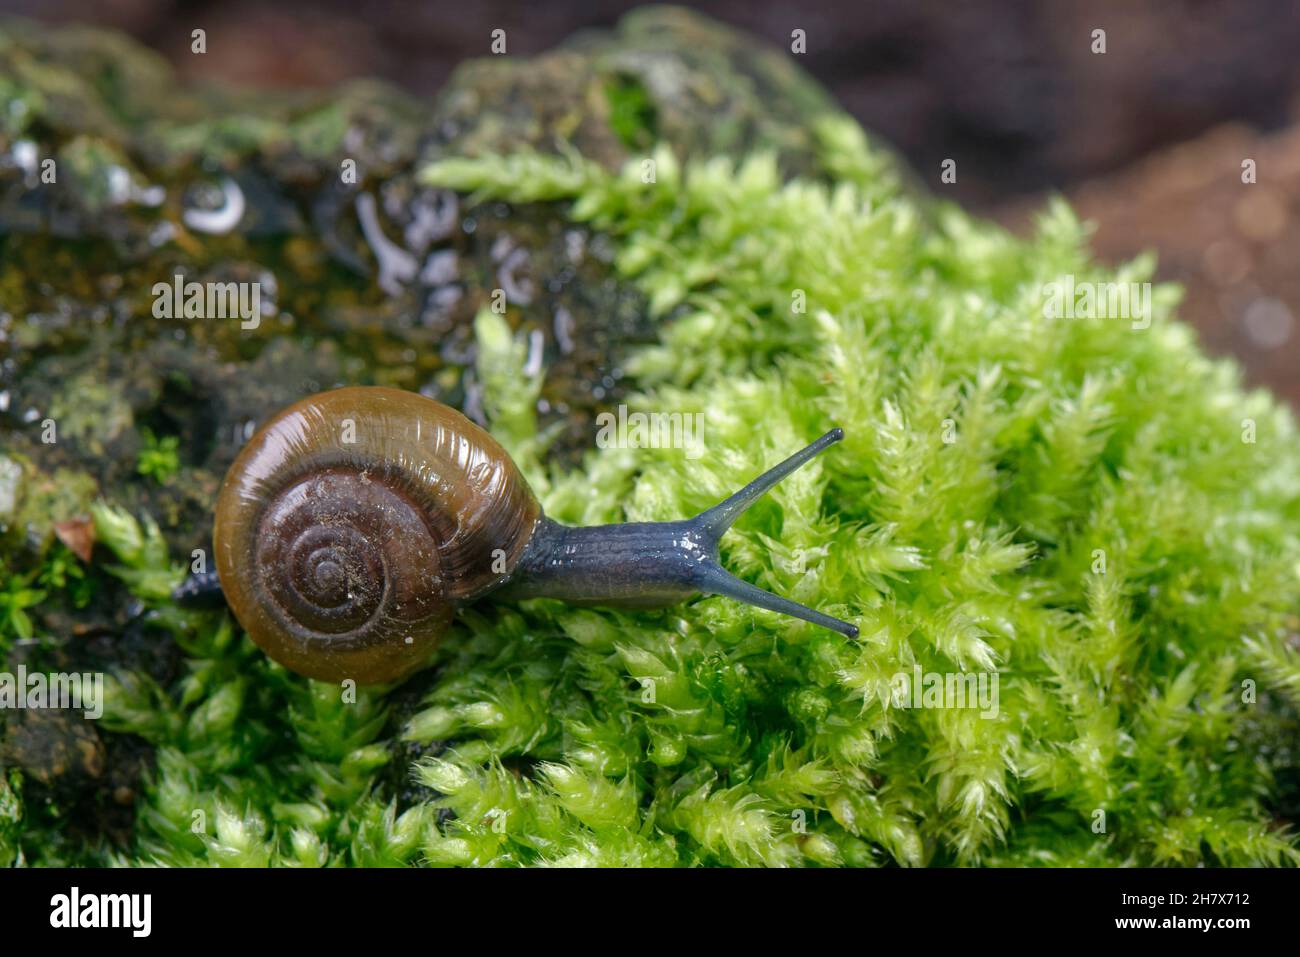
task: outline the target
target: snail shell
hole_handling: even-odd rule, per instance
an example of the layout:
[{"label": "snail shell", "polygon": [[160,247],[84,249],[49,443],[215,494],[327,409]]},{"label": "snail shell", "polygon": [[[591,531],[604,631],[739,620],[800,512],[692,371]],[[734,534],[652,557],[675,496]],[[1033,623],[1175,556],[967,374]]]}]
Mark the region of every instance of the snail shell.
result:
[{"label": "snail shell", "polygon": [[419,395],[387,388],[352,387],[311,396],[287,408],[266,423],[240,453],[226,476],[217,503],[214,539],[217,570],[231,608],[252,639],[274,659],[296,672],[325,680],[353,679],[364,684],[396,680],[423,664],[459,607],[497,587],[510,576],[542,515],[541,506],[507,453],[491,436],[455,410]]}]

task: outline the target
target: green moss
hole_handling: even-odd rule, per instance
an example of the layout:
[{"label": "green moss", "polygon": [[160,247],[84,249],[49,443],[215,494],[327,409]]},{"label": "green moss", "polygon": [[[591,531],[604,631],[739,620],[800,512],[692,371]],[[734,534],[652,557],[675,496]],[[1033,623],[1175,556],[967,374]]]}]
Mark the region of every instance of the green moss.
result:
[{"label": "green moss", "polygon": [[19,837],[22,828],[23,808],[21,797],[21,777],[17,770],[0,774],[0,867],[10,867],[22,861]]},{"label": "green moss", "polygon": [[644,86],[637,78],[629,76],[617,76],[606,82],[604,89],[610,113],[609,126],[628,149],[644,148],[653,142],[656,124],[654,104]]},{"label": "green moss", "polygon": [[40,604],[46,596],[45,592],[33,587],[37,575],[33,573],[8,573],[4,566],[0,564],[0,650],[6,650],[15,639],[29,639],[33,637],[34,629],[28,610]]},{"label": "green moss", "polygon": [[43,565],[37,577],[37,583],[44,588],[66,593],[73,607],[78,609],[86,607],[94,596],[95,590],[95,580],[87,576],[84,568],[74,554],[65,546],[61,544],[51,550],[45,557]]},{"label": "green moss", "polygon": [[[661,149],[649,184],[638,159],[617,175],[581,159],[522,155],[441,161],[423,172],[428,182],[513,201],[555,200],[614,239],[619,270],[668,320],[659,342],[633,357],[637,409],[706,412],[706,455],[690,460],[679,450],[599,449],[576,474],[550,470],[532,418],[537,385],[522,374],[523,348],[490,312],[478,317],[487,410],[554,517],[571,522],[670,519],[698,512],[834,423],[846,429],[846,441],[770,493],[723,541],[723,563],[744,577],[860,625],[859,641],[715,597],[653,614],[580,609],[545,600],[468,609],[436,656],[437,675],[416,713],[397,721],[384,689],[358,692],[301,680],[266,660],[224,615],[179,612],[161,597],[177,575],[155,530],[109,508],[95,514],[100,539],[119,555],[119,574],[159,609],[151,623],[185,650],[185,674],[170,688],[131,672],[109,682],[105,727],[142,736],[160,749],[130,846],[114,859],[131,863],[528,865],[1271,864],[1300,862],[1295,837],[1270,815],[1273,775],[1297,762],[1284,742],[1300,705],[1300,656],[1286,644],[1300,609],[1300,452],[1293,417],[1266,394],[1244,392],[1233,364],[1206,358],[1172,313],[1178,290],[1156,286],[1149,328],[1116,318],[1047,318],[1043,290],[1055,280],[1148,282],[1149,258],[1109,271],[1089,259],[1083,227],[1061,202],[1047,208],[1032,239],[1020,240],[947,206],[919,207],[853,125],[835,120],[817,130],[835,185],[783,181],[771,156],[679,164]],[[918,666],[923,673],[997,675],[998,708],[902,707],[890,689]],[[399,805],[383,769],[422,751]],[[22,850],[39,861],[41,823],[28,817]]]},{"label": "green moss", "polygon": [[174,435],[158,437],[146,427],[141,429],[142,445],[137,457],[137,473],[165,484],[180,470],[179,448],[179,437]]}]

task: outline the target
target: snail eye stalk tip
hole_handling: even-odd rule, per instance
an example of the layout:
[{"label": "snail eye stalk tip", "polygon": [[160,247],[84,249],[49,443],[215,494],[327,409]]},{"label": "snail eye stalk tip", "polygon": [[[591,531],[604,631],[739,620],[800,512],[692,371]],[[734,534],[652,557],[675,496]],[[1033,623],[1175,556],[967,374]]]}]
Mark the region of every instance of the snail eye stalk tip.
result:
[{"label": "snail eye stalk tip", "polygon": [[701,527],[718,538],[750,507],[769,490],[786,477],[809,462],[832,445],[842,440],[844,431],[837,426],[806,447],[767,471],[722,502],[700,514],[694,521],[699,522]]},{"label": "snail eye stalk tip", "polygon": [[701,566],[699,573],[701,592],[718,595],[800,619],[829,629],[855,640],[860,632],[857,627],[788,599],[768,592],[729,573],[717,563],[717,545],[722,535],[746,510],[775,485],[844,437],[843,429],[836,426],[809,445],[761,475],[719,504],[707,510],[692,520],[712,541],[712,560]]}]

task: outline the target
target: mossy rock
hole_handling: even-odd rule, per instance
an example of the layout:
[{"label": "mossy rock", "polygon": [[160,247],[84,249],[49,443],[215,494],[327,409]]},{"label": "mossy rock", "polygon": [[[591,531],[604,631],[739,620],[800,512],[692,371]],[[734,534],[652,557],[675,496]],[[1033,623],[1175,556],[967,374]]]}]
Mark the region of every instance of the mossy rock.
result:
[{"label": "mossy rock", "polygon": [[[0,35],[5,117],[0,203],[4,517],[3,645],[9,664],[106,672],[105,715],[87,735],[55,720],[8,731],[0,803],[0,859],[34,863],[567,865],[1274,864],[1300,861],[1294,834],[1300,612],[1300,455],[1293,416],[1267,395],[1245,393],[1234,365],[1206,358],[1174,314],[1178,290],[1155,286],[1145,319],[1049,314],[1044,291],[1057,281],[1148,283],[1149,259],[1108,271],[1089,259],[1083,226],[1058,203],[1025,241],[918,194],[895,158],[865,137],[783,54],[682,10],[648,10],[528,62],[502,56],[466,65],[428,108],[384,86],[360,83],[326,95],[265,96],[176,89],[164,65],[111,34],[8,23]],[[704,508],[834,423],[847,440],[754,508],[724,540],[724,564],[743,577],[858,624],[857,641],[716,598],[656,613],[574,609],[555,602],[486,603],[464,611],[428,668],[399,689],[356,690],[303,680],[267,661],[226,613],[182,611],[167,596],[205,535],[216,484],[253,423],[294,398],[346,381],[420,388],[489,422],[557,519],[587,523],[678,518]],[[197,281],[274,279],[259,329],[154,318],[149,292],[178,271]],[[617,405],[707,414],[707,453],[590,447],[596,411]],[[1000,698],[971,707],[897,693],[912,674],[996,679]],[[40,504],[90,511],[98,550],[85,566],[39,527]],[[60,475],[79,483],[68,507],[34,495]],[[43,157],[63,157],[56,189],[38,182]],[[212,232],[237,200],[249,213]],[[46,418],[61,426],[57,443],[41,441]],[[507,290],[504,316],[491,310],[493,290]]]}]

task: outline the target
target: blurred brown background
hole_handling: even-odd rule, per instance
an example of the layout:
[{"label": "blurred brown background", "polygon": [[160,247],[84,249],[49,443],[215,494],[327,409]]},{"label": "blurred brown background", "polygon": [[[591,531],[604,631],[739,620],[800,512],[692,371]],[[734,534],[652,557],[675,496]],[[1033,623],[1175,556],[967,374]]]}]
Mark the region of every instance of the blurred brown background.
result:
[{"label": "blurred brown background", "polygon": [[[867,127],[893,142],[931,186],[1020,230],[1048,192],[1061,191],[1098,227],[1093,245],[1104,260],[1119,261],[1151,248],[1159,254],[1161,276],[1187,285],[1182,315],[1197,326],[1210,351],[1239,356],[1252,383],[1268,385],[1300,407],[1300,5],[1292,0],[1167,0],[1135,4],[1124,0],[968,0],[868,0],[838,4],[808,0],[718,0],[695,8],[788,49],[791,29],[806,30],[809,50],[798,59]],[[180,2],[163,0],[0,0],[0,10],[58,23],[81,22],[120,28],[160,52],[187,78],[257,86],[327,86],[349,77],[376,75],[418,94],[432,97],[463,59],[487,54],[492,29],[506,28],[512,55],[539,53],[583,27],[610,27],[633,3],[610,0],[554,0],[532,3],[373,0]],[[938,164],[948,156],[958,160],[958,183],[941,187]],[[209,53],[190,55],[190,30],[207,29]],[[1257,162],[1258,184],[1241,184],[1241,161]],[[1106,54],[1093,53],[1093,29],[1106,30]]]}]

